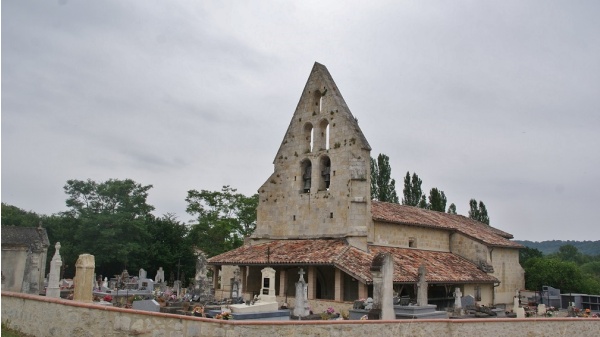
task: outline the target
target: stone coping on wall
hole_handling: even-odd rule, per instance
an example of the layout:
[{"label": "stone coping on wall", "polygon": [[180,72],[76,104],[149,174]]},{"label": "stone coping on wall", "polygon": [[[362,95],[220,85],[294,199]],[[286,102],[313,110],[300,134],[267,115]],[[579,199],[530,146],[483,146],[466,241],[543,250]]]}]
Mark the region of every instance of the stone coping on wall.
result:
[{"label": "stone coping on wall", "polygon": [[[309,321],[305,320],[299,321],[249,321],[219,320],[210,318],[164,313],[114,307],[57,298],[53,298],[37,295],[5,291],[1,291],[1,296],[11,297],[37,301],[61,304],[68,306],[78,307],[97,310],[111,311],[168,318],[174,318],[184,320],[201,321],[213,323],[240,325],[333,325],[338,324],[342,325],[346,324],[379,324],[400,323],[411,324],[415,320],[321,320]],[[597,320],[600,325],[600,319],[587,318],[554,317],[544,318],[533,317],[531,318],[476,318],[454,319],[419,319],[418,322],[423,323],[427,322],[432,323],[457,324],[494,322],[498,323],[503,322],[542,322],[547,321],[552,322],[567,321]]]}]

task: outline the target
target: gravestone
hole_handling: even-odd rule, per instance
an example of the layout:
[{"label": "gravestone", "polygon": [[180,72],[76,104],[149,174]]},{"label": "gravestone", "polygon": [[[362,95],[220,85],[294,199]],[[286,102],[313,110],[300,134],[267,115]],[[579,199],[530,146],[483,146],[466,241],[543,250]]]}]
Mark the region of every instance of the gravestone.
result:
[{"label": "gravestone", "polygon": [[179,280],[175,280],[173,283],[173,291],[176,295],[178,297],[180,296],[181,286],[181,281]]},{"label": "gravestone", "polygon": [[455,288],[454,297],[455,297],[454,310],[454,315],[459,316],[463,315],[462,314],[462,294],[460,288],[456,287],[458,288]]},{"label": "gravestone", "polygon": [[455,298],[454,308],[456,309],[460,309],[462,308],[461,297],[462,299],[462,294],[460,288],[455,288],[454,296]]},{"label": "gravestone", "polygon": [[158,283],[164,283],[165,281],[164,271],[162,267],[159,267],[159,269],[155,277],[155,282]]},{"label": "gravestone", "polygon": [[276,271],[270,267],[266,267],[261,270],[262,276],[262,284],[259,297],[260,300],[266,302],[276,302],[275,287],[275,277]]},{"label": "gravestone", "polygon": [[373,259],[370,270],[372,275],[373,283],[373,306],[368,315],[369,319],[373,319],[390,320],[395,319],[395,315],[393,305],[393,272],[394,268],[392,254],[385,252],[387,253],[378,253]]},{"label": "gravestone", "polygon": [[296,284],[295,303],[295,307],[293,313],[295,316],[302,317],[309,315],[308,303],[306,295],[307,293],[307,284],[305,281],[303,275],[305,273],[301,267],[299,273],[299,280]]},{"label": "gravestone", "polygon": [[48,280],[48,285],[46,293],[46,297],[60,298],[60,287],[59,283],[60,279],[60,272],[62,264],[61,257],[59,251],[61,247],[60,242],[55,243],[55,253],[51,261],[50,266],[50,272]]},{"label": "gravestone", "polygon": [[520,306],[520,295],[518,289],[514,298],[513,308],[513,312],[517,313],[516,312],[517,310]]},{"label": "gravestone", "polygon": [[140,300],[136,301],[133,301],[132,306],[133,309],[154,312],[160,312],[160,304],[155,300]]},{"label": "gravestone", "polygon": [[475,298],[471,295],[465,295],[467,296],[463,296],[461,300],[461,306],[466,309],[470,307],[475,306]]},{"label": "gravestone", "polygon": [[[196,269],[195,273],[194,282],[193,297],[200,302],[204,302],[210,300],[210,283],[207,277],[207,262],[206,255],[202,251],[198,250],[197,251]],[[241,288],[239,292],[241,294]]]},{"label": "gravestone", "polygon": [[519,307],[519,308],[516,309],[515,314],[516,312],[516,317],[519,318],[525,318],[526,316],[525,317],[525,312],[524,308]]},{"label": "gravestone", "polygon": [[544,304],[539,304],[537,310],[537,314],[541,316],[545,315],[547,310],[546,309],[546,305]]},{"label": "gravestone", "polygon": [[428,284],[426,280],[426,268],[424,264],[421,264],[419,268],[419,280],[417,286],[418,287],[417,294],[417,305],[422,306],[424,306],[428,304]]},{"label": "gravestone", "polygon": [[93,255],[89,254],[81,254],[78,259],[76,263],[75,287],[73,297],[74,301],[87,302],[92,302],[93,298],[92,293],[94,277],[95,259]]},{"label": "gravestone", "polygon": [[233,271],[234,276],[230,279],[231,286],[230,291],[230,298],[234,299],[242,297],[242,285],[240,277],[240,272],[239,267]]},{"label": "gravestone", "polygon": [[[266,267],[261,270],[262,276],[260,295],[256,296],[252,302],[249,305],[245,304],[231,304],[229,307],[233,313],[255,313],[274,312],[278,311],[278,305],[275,293],[275,279],[276,271],[270,267]],[[289,317],[289,310],[285,310],[285,311]]]}]

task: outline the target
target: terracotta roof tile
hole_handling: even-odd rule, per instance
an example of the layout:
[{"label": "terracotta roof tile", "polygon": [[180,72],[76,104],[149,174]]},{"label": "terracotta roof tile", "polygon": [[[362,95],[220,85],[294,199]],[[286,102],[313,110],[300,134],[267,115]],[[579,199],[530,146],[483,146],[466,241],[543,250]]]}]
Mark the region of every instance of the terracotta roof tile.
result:
[{"label": "terracotta roof tile", "polygon": [[461,215],[457,215],[423,209],[416,207],[376,201],[372,201],[372,216],[374,221],[378,221],[410,225],[416,226],[437,228],[456,231],[489,245],[503,247],[523,248],[523,246],[510,240],[514,237],[510,234],[490,226]]},{"label": "terracotta roof tile", "polygon": [[[427,271],[427,282],[448,283],[486,283],[499,282],[496,278],[481,271],[474,264],[459,256],[448,252],[441,252],[413,249],[376,246],[369,246],[370,252],[365,252],[349,245],[343,240],[332,240],[318,239],[316,240],[279,240],[251,246],[244,246],[208,259],[209,264],[218,265],[226,264],[241,265],[279,265],[283,264],[308,265],[332,265],[365,283],[372,283],[370,268],[371,263],[376,253],[384,251],[390,252],[394,257],[395,268],[394,277],[394,283],[414,283],[418,281],[418,269],[421,264],[425,264]],[[267,261],[267,251],[270,255]]]},{"label": "terracotta roof tile", "polygon": [[418,271],[421,264],[424,264],[426,268],[426,280],[431,283],[487,283],[498,282],[498,279],[478,269],[476,265],[469,261],[455,254],[448,252],[431,251],[408,248],[403,248],[376,246],[370,246],[370,250],[375,254],[381,252],[390,252],[394,258],[394,282],[403,283],[415,283],[419,280]]}]

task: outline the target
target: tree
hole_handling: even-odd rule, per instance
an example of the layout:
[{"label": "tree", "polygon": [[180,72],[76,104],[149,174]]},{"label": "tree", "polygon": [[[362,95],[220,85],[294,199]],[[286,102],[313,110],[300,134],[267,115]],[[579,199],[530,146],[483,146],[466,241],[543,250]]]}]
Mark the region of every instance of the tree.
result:
[{"label": "tree", "polygon": [[236,193],[237,190],[227,185],[222,187],[222,191],[190,190],[186,199],[188,205],[186,210],[189,214],[197,217],[197,223],[192,226],[189,235],[190,242],[202,250],[210,257],[238,247],[243,243],[243,237],[251,234],[255,227],[256,217],[256,209],[258,202],[258,194],[249,197]]},{"label": "tree", "polygon": [[427,203],[425,198],[425,207],[423,207],[423,200],[426,196],[422,193],[421,184],[422,186],[422,181],[415,172],[413,174],[411,180],[410,172],[407,171],[406,175],[404,179],[404,186],[403,193],[404,197],[402,201],[402,205],[417,206],[422,208],[426,208]]},{"label": "tree", "polygon": [[578,250],[574,245],[568,244],[560,247],[559,246],[559,250],[556,254],[556,255],[560,260],[570,262],[574,262],[578,264],[582,264],[584,260],[584,256]]},{"label": "tree", "polygon": [[432,188],[430,191],[428,208],[431,210],[441,212],[445,212],[447,200],[444,192],[439,190],[436,188]]},{"label": "tree", "polygon": [[379,154],[376,162],[372,157],[371,160],[371,195],[372,199],[385,202],[398,203],[399,201],[395,188],[395,180],[391,178],[391,167],[389,163],[389,157],[384,154]]},{"label": "tree", "polygon": [[562,293],[575,292],[581,291],[584,280],[583,274],[576,264],[572,262],[565,262],[553,258],[535,257],[530,259],[526,262],[524,267],[525,271],[525,285],[527,289],[540,289],[544,286],[551,286],[560,289]]},{"label": "tree", "polygon": [[525,247],[522,249],[520,249],[519,254],[519,261],[522,266],[524,266],[529,259],[534,258],[541,258],[543,257],[543,253],[539,250],[535,248]]},{"label": "tree", "polygon": [[[153,217],[149,219],[148,232],[150,239],[147,247],[147,251],[149,263],[147,270],[149,274],[155,274],[159,267],[163,267],[166,272],[179,270],[180,274],[178,278],[184,273],[192,278],[195,274],[195,263],[196,257],[193,245],[186,242],[189,231],[189,227],[177,220],[177,218],[174,214],[168,213],[160,217]],[[187,285],[186,280],[181,280]]]},{"label": "tree", "polygon": [[26,211],[22,209],[12,205],[7,204],[3,202],[1,204],[1,222],[2,226],[32,227],[37,227],[42,219],[42,217],[36,213],[31,211]]},{"label": "tree", "polygon": [[89,179],[87,181],[75,180],[68,180],[64,188],[65,192],[68,196],[66,203],[70,210],[61,214],[75,227],[71,244],[76,246],[70,248],[79,253],[89,253],[95,256],[96,269],[98,274],[111,275],[118,273],[124,268],[135,270],[149,265],[149,255],[147,250],[150,238],[148,228],[148,222],[151,218],[150,212],[155,208],[145,202],[152,185],[143,186],[130,179],[121,180],[113,179],[98,183]]},{"label": "tree", "polygon": [[478,205],[477,201],[475,199],[471,199],[469,203],[470,204],[469,217],[470,218],[475,220],[489,225],[490,220],[485,205],[481,200]]},{"label": "tree", "polygon": [[452,214],[457,214],[456,207],[457,206],[453,203],[452,202],[448,208],[447,213]]}]

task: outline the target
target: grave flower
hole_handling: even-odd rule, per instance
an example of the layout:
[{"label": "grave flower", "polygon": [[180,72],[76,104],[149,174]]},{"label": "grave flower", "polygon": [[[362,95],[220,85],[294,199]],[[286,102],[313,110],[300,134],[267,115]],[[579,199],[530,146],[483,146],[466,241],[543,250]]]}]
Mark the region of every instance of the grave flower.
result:
[{"label": "grave flower", "polygon": [[106,295],[103,297],[103,301],[110,302],[112,302],[113,299],[112,296],[108,295]]}]

